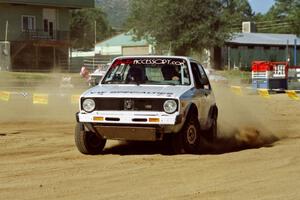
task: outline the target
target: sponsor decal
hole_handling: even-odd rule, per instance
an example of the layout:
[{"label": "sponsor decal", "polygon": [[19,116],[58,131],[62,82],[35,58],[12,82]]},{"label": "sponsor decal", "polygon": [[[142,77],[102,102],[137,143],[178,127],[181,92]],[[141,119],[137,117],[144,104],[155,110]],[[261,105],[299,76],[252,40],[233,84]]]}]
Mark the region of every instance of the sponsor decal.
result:
[{"label": "sponsor decal", "polygon": [[103,95],[109,92],[101,91],[95,92],[91,91],[93,92],[90,92],[90,94],[94,94]]},{"label": "sponsor decal", "polygon": [[114,91],[106,92],[102,91],[104,92],[90,92],[90,94],[95,95],[95,94],[100,95],[105,95],[109,93],[110,94],[138,94],[153,95],[162,96],[167,95],[165,96],[171,97],[175,94],[174,93],[168,92],[155,92],[139,91],[141,92],[135,91]]},{"label": "sponsor decal", "polygon": [[164,58],[160,59],[160,58],[158,59],[135,59],[133,62],[133,64],[138,64],[138,65],[142,64],[146,64],[163,65],[178,65],[180,66],[185,64],[184,60],[167,59],[162,59]]},{"label": "sponsor decal", "polygon": [[280,65],[275,65],[274,70],[274,77],[285,77],[286,75],[285,74],[286,66],[284,65],[282,65],[278,64]]},{"label": "sponsor decal", "polygon": [[126,64],[133,64],[133,60],[131,59],[119,59],[115,61],[112,65],[112,67],[115,67],[122,64],[128,65]]},{"label": "sponsor decal", "polygon": [[145,92],[141,91],[142,92],[134,91],[112,91],[109,93],[114,94],[140,94],[155,95],[165,95],[170,96],[174,95],[174,93],[160,92],[149,92],[143,91]]},{"label": "sponsor decal", "polygon": [[139,59],[119,59],[115,61],[112,65],[112,67],[115,67],[122,64],[128,65],[126,64],[143,65],[179,65],[177,66],[185,65],[186,63],[186,61],[182,59],[177,59],[159,58],[143,58]]}]

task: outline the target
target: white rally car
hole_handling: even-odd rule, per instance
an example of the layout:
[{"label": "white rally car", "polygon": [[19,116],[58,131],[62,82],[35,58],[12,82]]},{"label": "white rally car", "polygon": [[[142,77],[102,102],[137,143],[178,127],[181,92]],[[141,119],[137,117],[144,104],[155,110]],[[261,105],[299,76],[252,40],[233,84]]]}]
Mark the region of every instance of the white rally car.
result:
[{"label": "white rally car", "polygon": [[217,135],[217,124],[218,110],[212,89],[206,74],[202,66],[196,61],[187,57],[169,56],[137,56],[133,57],[118,57],[113,61],[104,77],[99,84],[83,93],[80,98],[80,111],[76,114],[77,124],[75,131],[75,139],[76,145],[79,151],[84,154],[97,154],[101,153],[105,145],[107,139],[138,141],[156,141],[168,138],[173,153],[198,153],[201,149],[202,140],[212,141]]}]

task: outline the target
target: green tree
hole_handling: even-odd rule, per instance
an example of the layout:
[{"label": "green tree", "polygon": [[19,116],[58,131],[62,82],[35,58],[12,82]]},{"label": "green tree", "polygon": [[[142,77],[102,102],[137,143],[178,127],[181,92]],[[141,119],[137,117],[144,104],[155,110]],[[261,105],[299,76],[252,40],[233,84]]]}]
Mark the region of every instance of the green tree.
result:
[{"label": "green tree", "polygon": [[300,1],[298,0],[276,0],[275,3],[265,15],[258,15],[256,16],[257,22],[257,27],[259,32],[280,33],[290,33],[299,34],[300,28],[299,16],[300,14]]},{"label": "green tree", "polygon": [[236,31],[236,30],[232,28],[235,24],[241,31],[241,22],[250,20],[253,18],[254,14],[247,0],[168,0],[131,0],[130,8],[130,12],[128,20],[128,28],[132,30],[134,35],[138,38],[144,37],[146,38],[155,38],[156,43],[160,46],[167,48],[171,47],[175,55],[187,55],[192,51],[200,52],[205,48],[212,48],[222,46],[225,40],[231,37],[231,32]]},{"label": "green tree", "polygon": [[292,33],[297,34],[299,37],[300,35],[300,1],[297,1],[294,6],[291,10],[288,16],[288,19],[291,23],[291,29]]},{"label": "green tree", "polygon": [[95,39],[95,21],[96,23],[96,41],[100,41],[112,35],[112,29],[109,25],[106,19],[106,17],[103,11],[99,8],[95,8],[91,9],[86,9],[76,10],[72,11],[71,16],[72,14],[71,25],[71,39],[73,48],[78,49],[89,49],[94,47]]},{"label": "green tree", "polygon": [[245,21],[254,21],[254,19],[255,13],[253,12],[251,7],[248,1],[246,0],[226,0],[224,1],[223,2],[224,8],[224,12],[223,16],[227,19],[228,24],[230,25],[232,33],[233,32],[241,32],[242,26],[242,22]]},{"label": "green tree", "polygon": [[189,54],[191,50],[200,51],[204,49],[222,45],[225,39],[230,37],[226,20],[223,16],[223,5],[221,1],[215,0],[145,0],[131,0],[130,13],[128,21],[128,26],[138,38],[144,37],[148,38],[154,38],[158,45],[167,47],[171,46],[175,55],[185,55]]}]

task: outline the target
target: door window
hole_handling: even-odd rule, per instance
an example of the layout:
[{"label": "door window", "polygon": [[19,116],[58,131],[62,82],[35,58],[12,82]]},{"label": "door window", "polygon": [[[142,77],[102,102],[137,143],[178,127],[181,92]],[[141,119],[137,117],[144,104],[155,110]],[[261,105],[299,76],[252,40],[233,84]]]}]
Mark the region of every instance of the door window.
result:
[{"label": "door window", "polygon": [[201,75],[197,64],[192,62],[191,63],[191,67],[193,75],[196,88],[201,89],[199,88],[203,89],[201,82]]},{"label": "door window", "polygon": [[191,66],[195,82],[196,88],[200,89],[204,89],[209,90],[211,89],[209,82],[209,81],[205,72],[202,66],[196,63],[191,62]]},{"label": "door window", "polygon": [[203,86],[204,89],[208,89],[210,90],[211,88],[209,82],[209,80],[207,76],[203,67],[199,64],[198,66],[200,73],[201,78],[201,82]]}]

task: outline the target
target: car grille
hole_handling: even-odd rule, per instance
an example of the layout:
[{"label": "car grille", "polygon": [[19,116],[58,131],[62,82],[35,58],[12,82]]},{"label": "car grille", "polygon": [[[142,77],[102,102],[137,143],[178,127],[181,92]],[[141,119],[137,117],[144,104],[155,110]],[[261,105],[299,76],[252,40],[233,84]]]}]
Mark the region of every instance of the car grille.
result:
[{"label": "car grille", "polygon": [[[156,99],[134,98],[93,98],[96,104],[96,106],[95,110],[102,111],[104,110],[109,111],[127,110],[130,111],[164,111],[163,106],[164,102],[169,99]],[[82,103],[84,99],[81,99]]]}]

